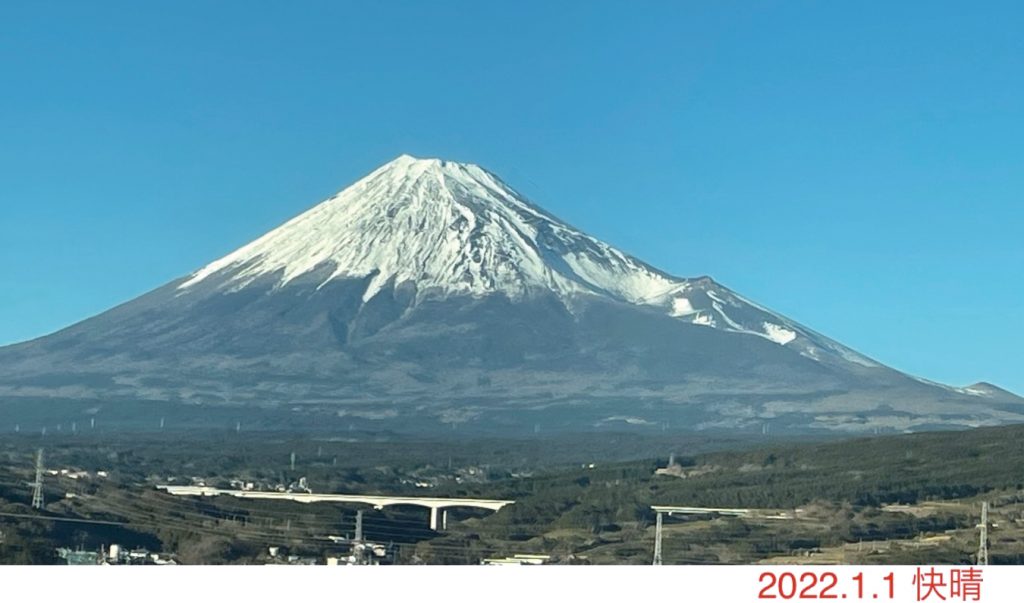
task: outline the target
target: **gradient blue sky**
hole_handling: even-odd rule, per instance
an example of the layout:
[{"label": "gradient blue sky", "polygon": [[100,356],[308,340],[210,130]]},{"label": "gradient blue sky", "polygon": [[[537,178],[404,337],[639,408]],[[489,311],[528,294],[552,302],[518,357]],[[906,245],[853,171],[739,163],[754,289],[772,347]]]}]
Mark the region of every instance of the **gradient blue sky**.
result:
[{"label": "gradient blue sky", "polygon": [[36,337],[83,319],[193,270],[256,237],[401,153],[480,163],[567,221],[681,277],[709,274],[733,289],[888,364],[921,376],[959,385],[985,379],[1024,393],[1024,202],[1024,3],[939,2],[188,2],[5,2],[0,9],[0,344]]}]

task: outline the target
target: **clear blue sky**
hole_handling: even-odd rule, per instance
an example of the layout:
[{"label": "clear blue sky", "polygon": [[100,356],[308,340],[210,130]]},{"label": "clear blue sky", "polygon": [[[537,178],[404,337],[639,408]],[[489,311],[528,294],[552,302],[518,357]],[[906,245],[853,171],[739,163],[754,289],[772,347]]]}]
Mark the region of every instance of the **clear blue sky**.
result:
[{"label": "clear blue sky", "polygon": [[480,163],[570,223],[676,275],[709,275],[761,303],[900,369],[956,385],[985,379],[1024,393],[1024,34],[1024,5],[1018,2],[620,2],[177,2],[6,2],[0,10],[0,344],[36,337],[109,308],[192,270],[256,237],[402,152]]}]

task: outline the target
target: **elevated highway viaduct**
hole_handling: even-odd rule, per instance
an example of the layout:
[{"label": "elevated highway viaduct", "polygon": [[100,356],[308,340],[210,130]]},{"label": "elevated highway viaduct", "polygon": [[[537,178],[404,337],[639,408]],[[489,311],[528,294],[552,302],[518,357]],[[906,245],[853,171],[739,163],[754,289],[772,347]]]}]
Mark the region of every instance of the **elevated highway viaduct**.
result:
[{"label": "elevated highway viaduct", "polygon": [[424,497],[416,496],[393,496],[350,494],[329,494],[298,492],[274,492],[222,489],[204,486],[188,486],[158,485],[157,488],[175,496],[232,496],[238,498],[288,500],[303,503],[316,503],[320,502],[333,503],[364,504],[369,505],[378,510],[388,506],[405,505],[424,507],[430,509],[430,528],[436,531],[447,527],[446,509],[456,507],[480,508],[496,511],[516,501],[467,498]]}]

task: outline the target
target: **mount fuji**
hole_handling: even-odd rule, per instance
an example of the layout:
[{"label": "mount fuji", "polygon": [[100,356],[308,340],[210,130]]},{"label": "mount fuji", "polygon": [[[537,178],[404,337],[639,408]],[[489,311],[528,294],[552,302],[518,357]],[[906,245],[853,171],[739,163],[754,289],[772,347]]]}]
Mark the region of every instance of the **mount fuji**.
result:
[{"label": "mount fuji", "polygon": [[998,424],[1024,420],[1024,399],[986,383],[954,388],[905,375],[745,298],[707,277],[682,278],[669,275],[564,223],[477,165],[401,156],[271,232],[184,277],[104,313],[43,338],[0,349],[0,421],[47,424],[91,415],[130,428],[170,414],[182,426],[229,419],[264,428],[316,426],[419,432],[458,429],[507,434],[540,430],[647,429],[661,428],[762,430],[767,422],[775,430],[899,431]]}]

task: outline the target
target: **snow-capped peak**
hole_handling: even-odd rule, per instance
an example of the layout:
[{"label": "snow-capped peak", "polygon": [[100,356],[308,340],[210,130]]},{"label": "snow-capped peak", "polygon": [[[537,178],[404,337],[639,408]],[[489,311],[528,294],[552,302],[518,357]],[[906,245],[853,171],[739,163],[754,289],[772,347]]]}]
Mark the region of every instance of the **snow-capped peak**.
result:
[{"label": "snow-capped peak", "polygon": [[871,367],[875,363],[836,343],[748,301],[707,278],[687,279],[670,276],[568,225],[533,204],[494,175],[477,165],[401,155],[337,194],[249,244],[195,272],[178,287],[182,295],[217,274],[216,287],[229,290],[240,289],[258,279],[284,288],[298,277],[329,267],[321,286],[335,279],[371,277],[362,299],[367,302],[386,287],[412,282],[418,295],[505,295],[515,300],[535,293],[553,293],[568,303],[582,296],[600,296],[657,310],[694,324],[754,335],[794,349],[815,361],[831,355]]},{"label": "snow-capped peak", "polygon": [[476,165],[402,155],[324,202],[264,236],[193,274],[180,288],[187,289],[226,268],[236,267],[228,285],[239,288],[259,277],[274,275],[280,287],[326,263],[334,265],[329,279],[375,275],[363,298],[368,300],[389,282],[415,281],[418,290],[475,295],[502,293],[517,298],[534,290],[552,290],[561,295],[591,291],[636,303],[655,297],[677,286],[679,282],[572,228],[530,203],[492,174]]}]

